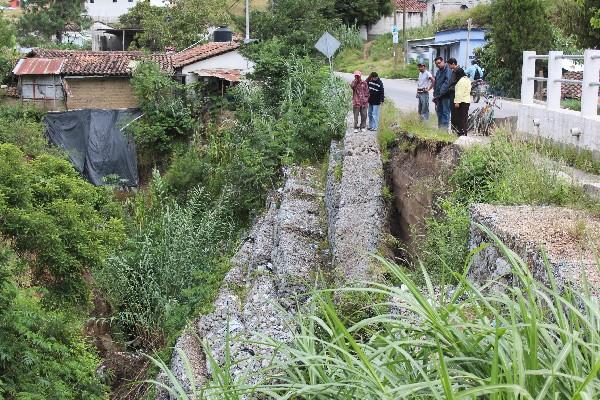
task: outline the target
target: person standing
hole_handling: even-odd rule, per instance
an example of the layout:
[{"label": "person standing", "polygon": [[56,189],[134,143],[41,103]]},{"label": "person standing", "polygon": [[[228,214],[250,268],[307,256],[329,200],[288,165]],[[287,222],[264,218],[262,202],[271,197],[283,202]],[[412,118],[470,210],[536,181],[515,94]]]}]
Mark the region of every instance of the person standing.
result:
[{"label": "person standing", "polygon": [[434,85],[433,102],[435,103],[438,120],[438,127],[441,129],[448,129],[449,127],[451,111],[451,99],[449,91],[449,87],[451,83],[452,72],[442,57],[437,57],[434,61],[438,69],[436,73]]},{"label": "person standing", "polygon": [[350,85],[353,92],[352,100],[354,119],[354,131],[355,133],[359,131],[359,115],[360,117],[360,129],[364,132],[366,127],[367,113],[369,94],[369,88],[367,82],[362,80],[362,73],[359,71],[354,71],[354,80]]},{"label": "person standing", "polygon": [[471,67],[470,65],[465,72],[471,81],[474,82],[483,79],[484,70],[478,64],[476,60],[474,60],[473,59]]},{"label": "person standing", "polygon": [[466,136],[468,131],[468,115],[470,104],[470,100],[471,82],[462,68],[456,68],[454,74],[457,80],[455,87],[455,93],[452,116],[452,125],[453,131],[457,133],[460,136]]},{"label": "person standing", "polygon": [[368,130],[372,131],[376,131],[378,128],[381,104],[383,103],[385,98],[384,93],[384,86],[382,81],[376,72],[372,72],[367,80],[369,90],[368,109]]},{"label": "person standing", "polygon": [[435,80],[430,72],[426,68],[424,64],[420,63],[418,66],[419,71],[417,91],[418,107],[418,113],[421,120],[424,121],[429,119],[429,93],[434,86]]}]

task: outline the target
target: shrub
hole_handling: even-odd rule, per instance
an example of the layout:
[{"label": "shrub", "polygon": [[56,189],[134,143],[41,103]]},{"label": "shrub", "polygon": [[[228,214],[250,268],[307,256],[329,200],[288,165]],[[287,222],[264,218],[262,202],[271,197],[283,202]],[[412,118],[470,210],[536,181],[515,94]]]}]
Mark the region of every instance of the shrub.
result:
[{"label": "shrub", "polygon": [[17,399],[106,399],[106,388],[99,380],[95,370],[100,361],[81,336],[82,327],[70,319],[66,313],[47,310],[40,305],[40,292],[32,288],[24,289],[17,285],[15,276],[24,272],[25,265],[16,255],[5,242],[0,239],[0,398]]},{"label": "shrub", "polygon": [[17,146],[28,156],[35,156],[44,153],[59,154],[59,149],[50,146],[47,139],[44,134],[44,128],[42,121],[44,113],[35,107],[25,106],[0,106],[0,143],[11,143]]},{"label": "shrub", "polygon": [[573,207],[598,209],[579,189],[562,180],[534,159],[533,154],[526,143],[512,141],[506,133],[498,132],[488,147],[477,146],[467,149],[463,154],[458,166],[449,179],[449,186],[441,190],[441,195],[434,207],[434,215],[426,220],[427,234],[420,250],[426,267],[431,271],[441,272],[439,266],[445,266],[450,271],[461,272],[467,252],[469,218],[468,209],[471,204],[480,202],[496,204],[517,205],[524,204],[569,206]]},{"label": "shrub", "polygon": [[24,153],[12,144],[0,144],[0,233],[14,238],[16,250],[30,254],[35,281],[50,290],[44,300],[53,303],[65,303],[73,305],[85,305],[89,295],[89,290],[83,276],[85,269],[100,266],[108,254],[123,239],[123,228],[119,208],[105,188],[94,187],[83,179],[66,160],[45,154],[28,161]]},{"label": "shrub", "polygon": [[[155,173],[149,198],[142,194],[135,198],[131,209],[133,231],[125,243],[123,250],[109,258],[105,265],[95,269],[95,277],[109,299],[115,311],[115,318],[126,334],[139,338],[143,347],[152,349],[165,344],[165,336],[172,332],[164,332],[167,326],[174,325],[174,329],[182,329],[189,315],[198,311],[197,306],[204,307],[212,302],[212,298],[225,272],[219,257],[228,252],[234,224],[231,219],[230,192],[225,190],[220,197],[212,201],[200,187],[189,192],[186,204],[180,205],[167,195],[165,185],[159,175]],[[193,298],[188,297],[187,291],[197,287]]]}]

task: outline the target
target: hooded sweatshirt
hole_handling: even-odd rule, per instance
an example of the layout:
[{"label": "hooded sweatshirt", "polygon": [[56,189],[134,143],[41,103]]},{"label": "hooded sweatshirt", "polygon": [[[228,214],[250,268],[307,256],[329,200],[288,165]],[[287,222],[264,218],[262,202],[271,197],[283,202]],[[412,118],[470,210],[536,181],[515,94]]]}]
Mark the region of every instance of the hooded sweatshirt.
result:
[{"label": "hooded sweatshirt", "polygon": [[372,105],[380,105],[384,100],[384,86],[382,80],[379,77],[368,80],[369,94],[369,98],[368,103]]}]

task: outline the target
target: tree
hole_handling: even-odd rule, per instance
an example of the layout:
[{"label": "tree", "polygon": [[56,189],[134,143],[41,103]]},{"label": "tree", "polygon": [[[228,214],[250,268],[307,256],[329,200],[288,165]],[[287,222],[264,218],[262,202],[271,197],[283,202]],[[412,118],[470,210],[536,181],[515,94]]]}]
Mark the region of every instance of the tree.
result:
[{"label": "tree", "polygon": [[271,3],[270,10],[254,12],[252,18],[253,37],[265,41],[276,37],[286,43],[288,53],[294,53],[302,55],[312,53],[314,44],[325,31],[330,30],[339,25],[340,21],[335,17],[335,0],[278,0]]},{"label": "tree", "polygon": [[512,96],[518,96],[521,81],[522,53],[526,50],[535,50],[541,53],[549,51],[553,41],[551,26],[544,0],[495,0],[492,4],[492,30],[490,38],[495,52],[495,57],[485,68],[489,73],[488,78],[494,87]]},{"label": "tree", "polygon": [[557,8],[557,14],[559,22],[563,29],[566,33],[574,35],[579,45],[584,48],[600,48],[600,0],[567,0]]},{"label": "tree", "polygon": [[174,47],[181,50],[196,43],[207,39],[207,32],[209,27],[229,24],[231,20],[227,12],[227,0],[172,0],[169,7],[152,6],[149,2],[139,2],[126,14],[120,17],[120,22],[125,26],[144,30],[136,36],[137,46],[154,51],[163,51],[167,47]]},{"label": "tree", "polygon": [[24,43],[29,43],[38,39],[50,40],[54,37],[57,43],[61,43],[64,29],[67,24],[75,24],[82,27],[89,25],[89,19],[87,16],[84,1],[80,0],[28,0],[23,4],[24,12],[19,21],[18,28],[20,37],[24,39]]},{"label": "tree", "polygon": [[390,0],[357,0],[353,1],[341,0],[335,0],[335,13],[345,24],[351,26],[355,25],[357,26],[370,25],[376,22],[384,15],[391,15],[394,11],[394,3]]},{"label": "tree", "polygon": [[9,20],[5,18],[2,12],[0,12],[0,83],[4,82],[8,76],[13,66],[13,61],[16,57],[15,50],[15,27]]}]

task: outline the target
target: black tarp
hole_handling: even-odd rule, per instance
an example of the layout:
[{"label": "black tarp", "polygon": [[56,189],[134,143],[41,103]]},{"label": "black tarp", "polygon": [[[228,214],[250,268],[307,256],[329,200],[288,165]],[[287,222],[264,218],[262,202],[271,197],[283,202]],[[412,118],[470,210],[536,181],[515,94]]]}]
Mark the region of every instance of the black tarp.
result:
[{"label": "black tarp", "polygon": [[119,183],[124,186],[138,186],[138,180],[136,150],[133,138],[121,131],[128,123],[140,116],[140,111],[135,109],[117,110],[85,109],[72,111],[47,113],[45,121],[48,136],[52,143],[66,150],[72,163],[93,185],[102,185],[107,184],[103,178],[109,175],[119,177]]}]

